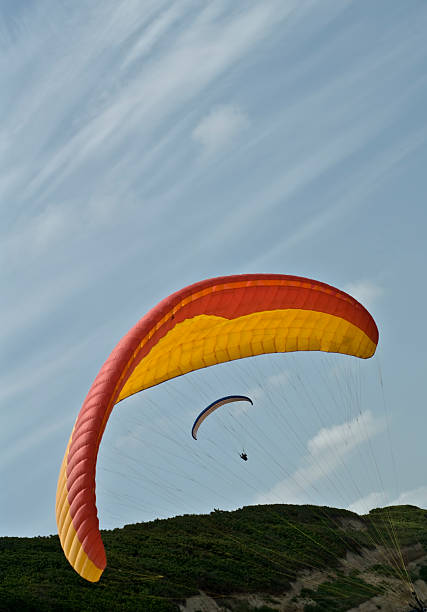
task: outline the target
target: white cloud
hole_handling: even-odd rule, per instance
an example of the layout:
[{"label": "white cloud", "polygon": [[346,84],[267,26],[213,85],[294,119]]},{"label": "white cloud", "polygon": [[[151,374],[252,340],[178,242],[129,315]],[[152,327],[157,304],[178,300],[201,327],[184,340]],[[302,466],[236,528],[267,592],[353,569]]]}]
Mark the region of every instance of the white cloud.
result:
[{"label": "white cloud", "polygon": [[183,13],[187,10],[190,3],[184,1],[178,5],[170,6],[160,13],[144,30],[128,54],[123,63],[123,68],[135,61],[140,61],[151,52],[153,48],[167,32],[176,21],[182,18]]},{"label": "white cloud", "polygon": [[345,463],[346,459],[356,447],[360,446],[385,429],[383,421],[374,417],[370,411],[365,411],[354,419],[345,423],[327,428],[323,428],[312,438],[307,443],[308,452],[303,461],[303,465],[293,472],[290,476],[276,484],[271,490],[257,498],[255,503],[269,503],[286,500],[287,503],[299,503],[306,502],[305,495],[308,488],[313,487],[321,480],[327,478]]},{"label": "white cloud", "polygon": [[427,485],[423,485],[419,487],[408,491],[403,492],[394,500],[389,505],[402,505],[406,504],[419,506],[419,507],[427,509]]},{"label": "white cloud", "polygon": [[270,386],[280,386],[289,383],[289,382],[291,378],[291,374],[286,370],[285,370],[273,375],[272,375],[267,378],[267,385]]},{"label": "white cloud", "polygon": [[348,510],[349,510],[358,514],[361,515],[367,514],[371,509],[387,505],[387,496],[385,492],[372,492],[367,495],[357,500],[348,506]]},{"label": "white cloud", "polygon": [[[425,95],[423,25],[413,28],[413,15],[394,15],[380,41],[369,37],[364,11],[347,23],[344,4],[328,2],[328,10],[320,10],[312,0],[270,0],[264,3],[149,0],[95,1],[83,9],[41,1],[18,12],[26,19],[12,37],[4,41],[2,121],[0,132],[0,150],[4,158],[0,178],[2,253],[2,343],[8,342],[0,401],[16,406],[24,387],[34,395],[51,376],[64,388],[75,385],[74,374],[61,381],[62,372],[82,353],[95,365],[117,332],[167,293],[209,275],[266,270],[303,273],[307,266],[326,265],[345,231],[351,232],[348,249],[330,263],[329,276],[355,264],[351,238],[360,236],[360,268],[378,254],[377,268],[397,235],[402,241],[401,267],[421,261],[414,238],[422,224],[416,212],[424,176],[406,157],[425,145],[426,128],[419,100]],[[341,470],[329,452],[324,429],[311,439],[312,455],[302,446],[303,462],[288,468],[290,478],[282,483],[296,500],[301,495],[294,479],[324,486],[329,469]],[[341,458],[363,444],[359,437],[352,443],[343,425],[336,423],[329,433]],[[35,442],[17,439],[15,419],[7,418],[1,432],[9,454]],[[405,192],[414,222],[405,233],[392,223],[399,218],[400,194]],[[354,291],[360,300],[380,298],[365,283],[376,278],[357,274],[349,278],[365,285]],[[371,233],[386,218],[390,226],[379,252]],[[219,151],[214,164],[197,164],[194,151]],[[45,397],[40,423],[55,409],[56,389]],[[65,428],[44,441],[37,450],[48,452],[52,441],[65,435]],[[356,209],[375,207],[370,224]],[[71,333],[82,349],[66,353]],[[415,410],[421,410],[414,383],[410,385]],[[36,420],[37,405],[24,405],[20,420],[28,409]],[[28,456],[22,452],[22,472],[28,472]],[[19,455],[12,471],[19,483]],[[392,190],[371,194],[382,183]],[[79,343],[93,329],[93,342]],[[246,404],[248,418],[260,412]],[[12,485],[8,491],[12,509],[15,494]],[[366,45],[356,43],[366,29]],[[402,429],[412,426],[402,413]]]},{"label": "white cloud", "polygon": [[[249,388],[247,392],[248,396],[253,400],[255,404],[262,399],[266,397],[266,393],[265,389],[269,389],[273,387],[280,387],[286,385],[290,382],[291,378],[291,374],[286,370],[266,377],[262,388],[260,385]],[[268,396],[268,390],[267,393]]]},{"label": "white cloud", "polygon": [[216,108],[210,112],[207,116],[202,119],[193,131],[193,139],[201,144],[206,155],[212,155],[223,149],[227,148],[236,138],[249,124],[248,118],[244,112],[236,106],[228,105],[224,105]]},{"label": "white cloud", "polygon": [[359,514],[366,514],[371,510],[378,507],[401,505],[413,505],[427,509],[427,485],[422,485],[417,488],[402,492],[396,499],[390,499],[390,494],[386,491],[374,491],[362,498],[358,499],[347,507],[348,509]]},{"label": "white cloud", "polygon": [[[18,162],[5,169],[0,181],[0,189],[5,200],[31,202],[31,211],[40,211],[37,220],[37,244],[46,245],[50,239],[67,233],[73,220],[84,216],[83,225],[91,224],[93,217],[86,218],[82,202],[102,200],[108,191],[111,203],[118,202],[115,209],[121,209],[129,197],[129,186],[143,174],[147,153],[153,150],[159,139],[159,126],[166,125],[168,116],[183,123],[189,112],[189,101],[243,57],[281,21],[292,12],[295,2],[274,2],[247,10],[237,10],[228,15],[222,2],[197,12],[191,9],[191,3],[183,2],[177,7],[167,8],[167,3],[154,2],[141,11],[139,2],[125,2],[112,9],[94,8],[93,17],[98,29],[95,38],[90,24],[77,18],[72,54],[66,41],[46,43],[45,55],[34,52],[40,41],[34,36],[24,44],[29,45],[28,56],[34,56],[33,78],[26,83],[25,105],[14,103],[0,136],[0,148],[7,148],[9,158]],[[205,150],[213,151],[230,143],[247,122],[245,114],[237,107],[225,106],[215,110],[195,129]],[[10,79],[15,79],[21,68],[14,49],[11,55],[15,69],[8,69]],[[80,182],[88,193],[76,199],[67,195]],[[116,159],[122,159],[125,150],[125,162],[115,174]],[[100,176],[98,167],[107,163],[108,171]],[[122,47],[126,54],[120,61],[116,49]],[[11,235],[19,239],[21,232],[18,226]],[[186,13],[185,28],[178,25]],[[66,126],[61,139],[59,135],[61,126]],[[174,132],[170,124],[164,134]],[[102,221],[109,218],[106,210]],[[160,133],[160,140],[168,138]]]},{"label": "white cloud", "polygon": [[57,241],[61,241],[65,233],[71,233],[75,225],[77,225],[77,219],[73,218],[71,211],[59,206],[51,206],[43,211],[34,221],[31,227],[33,239],[32,246],[37,245],[38,249],[44,250],[50,247]]},{"label": "white cloud", "polygon": [[367,410],[348,422],[328,428],[322,428],[308,443],[308,449],[313,456],[319,457],[332,451],[341,455],[347,454],[357,446],[363,443],[370,437],[376,434],[383,429],[382,421],[374,418],[371,412]]},{"label": "white cloud", "polygon": [[[354,177],[351,195],[346,181],[336,183],[333,193],[327,195],[327,199],[319,212],[308,218],[283,235],[260,256],[251,262],[252,268],[261,268],[269,264],[289,250],[336,226],[350,210],[364,207],[369,200],[369,195],[381,180],[387,179],[402,160],[416,150],[426,138],[426,130],[415,133],[411,131],[402,140],[399,147],[389,148],[376,153],[374,161],[370,160]],[[331,171],[356,151],[365,146],[377,131],[392,121],[393,114],[397,110],[389,108],[390,113],[386,118],[384,114],[373,115],[370,119],[371,123],[364,122],[359,125],[355,122],[341,134],[342,127],[334,138],[331,127],[326,148],[323,142],[319,150],[304,156],[303,163],[298,159],[290,163],[281,177],[270,186],[262,195],[257,194],[253,201],[245,204],[245,215],[240,209],[231,211],[224,221],[224,226],[221,230],[222,237],[227,232],[234,233],[237,225],[241,226],[243,217],[247,222],[254,218],[265,214],[269,209],[273,210],[280,202],[282,207],[286,206],[297,191],[313,182],[324,173]],[[304,115],[312,113],[311,107],[318,95],[317,93],[303,102],[307,105]],[[346,85],[341,78],[337,91],[332,94],[333,88],[330,83],[329,95],[338,96],[340,89]],[[368,298],[373,299],[372,286]],[[376,291],[375,300],[381,295]],[[211,239],[218,240],[218,234]]]}]

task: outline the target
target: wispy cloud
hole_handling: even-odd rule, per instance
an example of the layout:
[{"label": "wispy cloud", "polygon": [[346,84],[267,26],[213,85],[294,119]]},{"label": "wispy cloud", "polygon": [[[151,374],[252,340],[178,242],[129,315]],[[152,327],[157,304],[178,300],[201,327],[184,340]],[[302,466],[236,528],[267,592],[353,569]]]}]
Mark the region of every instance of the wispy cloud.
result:
[{"label": "wispy cloud", "polygon": [[[380,182],[390,176],[397,165],[425,142],[427,129],[403,136],[399,146],[375,153],[375,160],[369,159],[369,164],[362,163],[352,180],[352,189],[350,194],[346,176],[335,181],[332,193],[324,195],[325,205],[320,207],[320,212],[316,212],[312,215],[306,215],[303,221],[298,223],[291,229],[287,228],[283,235],[276,240],[266,252],[251,262],[252,266],[261,267],[281,256],[287,251],[307,243],[314,238],[328,234],[342,224],[346,215],[351,211],[363,208],[369,200],[369,195],[373,192]],[[320,155],[317,159],[306,156],[305,163],[284,174],[284,179],[274,185],[275,191],[257,199],[262,202],[258,215],[265,209],[275,209],[280,202],[284,206],[300,189],[305,188],[316,181],[322,174],[336,169],[349,157],[368,144],[376,130],[380,132],[381,120],[383,129],[387,121],[379,116],[371,130],[364,133],[351,129],[343,139],[337,138],[337,149],[333,150],[333,140]]]},{"label": "wispy cloud", "polygon": [[[68,47],[68,36],[46,45],[44,62],[34,67],[38,77],[28,81],[25,107],[18,103],[8,107],[8,120],[4,123],[0,139],[8,153],[8,160],[17,160],[5,168],[0,183],[4,200],[16,202],[17,211],[27,202],[27,214],[9,228],[6,247],[22,240],[24,232],[33,236],[27,243],[33,247],[53,244],[68,234],[95,226],[99,218],[114,222],[116,213],[122,214],[127,202],[133,199],[134,182],[148,172],[146,183],[150,183],[151,151],[169,134],[174,132],[168,119],[182,112],[181,121],[191,112],[191,100],[237,62],[294,8],[294,3],[272,3],[229,12],[221,2],[195,12],[193,3],[186,2],[169,7],[150,2],[142,12],[138,2],[115,5],[113,12],[94,7],[92,17],[97,22],[97,36],[93,37],[93,30],[76,15],[73,33],[73,53]],[[194,135],[206,151],[214,151],[230,142],[247,122],[246,116],[238,107],[218,107],[195,128]],[[97,170],[101,164],[108,164],[108,172],[101,175]],[[82,186],[84,193],[74,198],[77,183]],[[116,51],[120,46],[124,52],[124,58]],[[28,41],[33,57],[38,58]],[[159,162],[165,168],[165,156]],[[114,32],[113,40],[105,33]]]},{"label": "wispy cloud", "polygon": [[367,441],[367,437],[374,435],[382,429],[381,421],[375,419],[370,411],[365,411],[351,421],[328,428],[322,428],[308,443],[308,449],[313,456],[318,457],[331,453],[331,449],[335,455],[335,453],[342,456],[351,452],[354,448],[362,443]]},{"label": "wispy cloud", "polygon": [[362,498],[358,499],[349,505],[348,509],[359,514],[365,514],[374,508],[387,506],[402,505],[414,505],[427,510],[427,485],[422,485],[416,488],[404,491],[396,498],[391,498],[389,491],[374,491],[370,493]]},{"label": "wispy cloud", "polygon": [[427,509],[427,485],[422,485],[417,488],[402,492],[398,497],[390,502],[390,505],[405,505],[403,504],[415,505],[425,509]]},{"label": "wispy cloud", "polygon": [[217,153],[222,149],[227,148],[238,135],[243,130],[249,126],[249,120],[246,114],[242,110],[235,106],[229,105],[224,105],[214,109],[205,117],[200,121],[193,131],[192,135],[194,140],[201,144],[204,154],[209,156]]},{"label": "wispy cloud", "polygon": [[327,428],[323,428],[307,442],[307,453],[302,462],[303,465],[296,470],[286,479],[278,483],[268,492],[258,497],[255,503],[269,503],[286,500],[287,503],[299,503],[306,501],[305,496],[316,483],[323,481],[343,466],[353,451],[384,430],[384,424],[381,419],[374,417],[370,411],[365,411],[355,418],[347,422]]},{"label": "wispy cloud", "polygon": [[134,62],[140,62],[151,53],[155,47],[165,36],[171,28],[179,19],[183,17],[192,4],[191,0],[184,0],[178,4],[170,6],[164,3],[165,8],[159,6],[160,11],[144,28],[123,60],[122,67],[126,68]]},{"label": "wispy cloud", "polygon": [[[344,271],[349,291],[369,306],[392,292],[401,294],[405,282],[422,292],[423,235],[424,151],[427,133],[423,104],[426,88],[424,39],[427,13],[405,10],[395,1],[386,13],[375,8],[326,0],[321,6],[312,0],[270,0],[258,4],[228,0],[206,3],[195,0],[96,0],[83,4],[44,1],[7,4],[2,41],[0,153],[0,262],[2,341],[2,400],[6,417],[0,429],[3,438],[2,457],[14,462],[13,478],[9,478],[10,517],[20,493],[14,482],[29,474],[25,447],[37,449],[46,459],[65,434],[46,418],[57,413],[59,396],[70,398],[59,418],[77,410],[73,393],[84,394],[89,373],[133,322],[168,293],[203,277],[246,271],[286,271],[316,276],[330,283]],[[341,421],[311,437],[298,470],[292,466],[283,487],[295,500],[301,494],[296,479],[306,488],[316,486],[316,477],[325,487],[329,470],[339,471],[343,459],[352,461],[363,444],[348,416],[347,428]],[[409,377],[422,366],[418,352],[406,351]],[[415,383],[408,390],[414,410],[421,410]],[[361,422],[374,436],[376,419],[365,414]],[[399,318],[399,300],[388,301],[389,316]],[[289,382],[285,373],[266,382],[270,388]],[[32,435],[20,425],[28,418],[39,425]],[[407,434],[412,422],[403,416],[399,423]],[[37,531],[34,516],[22,521]],[[334,440],[334,453],[328,454],[327,438]],[[380,271],[387,267],[396,272],[387,278]],[[397,243],[400,254],[389,267]],[[36,495],[50,504],[47,491]],[[422,329],[414,313],[414,330]]]},{"label": "wispy cloud", "polygon": [[74,419],[69,415],[50,423],[43,423],[37,428],[2,446],[0,453],[0,471],[6,470],[10,464],[17,460],[23,455],[27,454],[35,449],[40,447],[51,437],[66,426],[70,427],[70,423]]},{"label": "wispy cloud", "polygon": [[265,378],[263,378],[263,388],[259,384],[256,386],[250,387],[247,392],[249,396],[256,402],[266,397],[266,393],[265,389],[275,388],[285,386],[291,382],[292,376],[288,370],[284,370],[274,374],[269,375],[265,375]]},{"label": "wispy cloud", "polygon": [[367,514],[371,509],[387,505],[387,494],[384,492],[372,492],[367,495],[355,501],[348,506],[348,510],[356,513],[360,515]]}]

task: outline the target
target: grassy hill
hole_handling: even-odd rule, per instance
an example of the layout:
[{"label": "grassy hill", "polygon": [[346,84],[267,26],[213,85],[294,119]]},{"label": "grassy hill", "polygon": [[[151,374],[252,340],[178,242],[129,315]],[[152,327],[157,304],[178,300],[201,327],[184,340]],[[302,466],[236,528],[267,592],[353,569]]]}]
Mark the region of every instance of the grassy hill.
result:
[{"label": "grassy hill", "polygon": [[[285,610],[303,610],[307,612],[344,612],[376,596],[377,609],[408,610],[410,579],[423,587],[427,572],[427,512],[412,506],[399,506],[373,511],[364,518],[345,510],[311,506],[265,505],[246,507],[232,512],[214,511],[209,515],[186,515],[164,520],[125,526],[102,534],[107,553],[108,565],[99,583],[89,584],[76,574],[65,559],[57,536],[26,538],[0,537],[0,611],[54,610],[175,612],[185,609],[197,610],[200,592],[212,609],[231,610],[235,612]],[[409,577],[402,569],[401,554],[409,567]]]}]

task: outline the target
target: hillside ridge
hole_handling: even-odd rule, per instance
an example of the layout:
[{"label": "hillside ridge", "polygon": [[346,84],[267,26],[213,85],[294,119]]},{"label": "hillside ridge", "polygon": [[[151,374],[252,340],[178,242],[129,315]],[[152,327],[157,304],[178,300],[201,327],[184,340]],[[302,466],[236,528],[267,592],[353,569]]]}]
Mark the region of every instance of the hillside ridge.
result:
[{"label": "hillside ridge", "polygon": [[411,609],[411,589],[415,587],[420,597],[427,598],[427,511],[413,506],[395,506],[371,511],[368,515],[360,516],[347,510],[327,507],[276,504],[244,507],[233,511],[214,510],[208,515],[186,515],[129,525],[103,533],[109,565],[99,583],[90,584],[76,574],[65,559],[57,536],[26,538],[0,537],[0,611],[50,610],[143,610],[149,612],[240,612],[259,611],[319,612],[374,611],[405,612]]}]

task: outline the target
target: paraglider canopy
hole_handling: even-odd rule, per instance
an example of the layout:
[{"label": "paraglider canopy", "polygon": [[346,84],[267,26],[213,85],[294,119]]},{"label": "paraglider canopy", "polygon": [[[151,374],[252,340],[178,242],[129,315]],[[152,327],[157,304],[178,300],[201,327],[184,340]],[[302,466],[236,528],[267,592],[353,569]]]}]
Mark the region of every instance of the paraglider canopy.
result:
[{"label": "paraglider canopy", "polygon": [[305,278],[276,274],[247,274],[205,280],[185,288],[167,297],[145,315],[120,341],[102,367],[87,395],[77,419],[67,447],[58,479],[56,513],[59,536],[65,555],[75,570],[88,581],[98,581],[106,565],[106,556],[99,529],[95,491],[96,464],[99,446],[109,417],[115,404],[135,393],[189,372],[216,364],[262,354],[296,351],[323,351],[351,355],[366,359],[374,354],[378,340],[378,330],[369,312],[351,296],[329,285]]},{"label": "paraglider canopy", "polygon": [[197,417],[194,422],[192,429],[192,437],[197,441],[197,433],[200,426],[203,421],[211,414],[220,407],[226,404],[231,403],[242,401],[249,402],[252,406],[253,404],[252,400],[249,397],[241,395],[229,395],[231,396],[226,396],[214,401],[201,412]]}]

